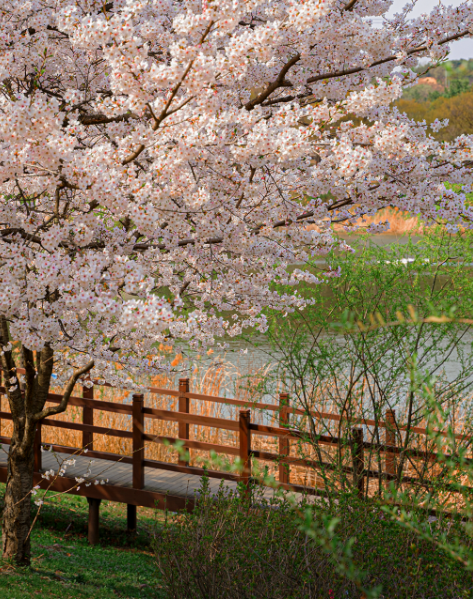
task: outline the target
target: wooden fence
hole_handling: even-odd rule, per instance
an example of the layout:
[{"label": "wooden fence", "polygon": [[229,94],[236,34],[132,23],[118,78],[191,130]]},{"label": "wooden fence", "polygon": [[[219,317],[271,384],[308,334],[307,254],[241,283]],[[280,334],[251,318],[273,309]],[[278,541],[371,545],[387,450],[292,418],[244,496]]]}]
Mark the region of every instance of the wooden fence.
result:
[{"label": "wooden fence", "polygon": [[[334,436],[321,434],[314,437],[306,432],[289,428],[289,418],[291,414],[302,416],[307,415],[303,410],[290,407],[288,394],[280,394],[278,404],[256,402],[250,403],[240,400],[194,393],[190,391],[190,380],[186,378],[179,381],[179,390],[174,390],[151,387],[146,390],[151,393],[178,398],[178,411],[166,410],[144,407],[143,394],[134,394],[132,404],[117,403],[94,399],[94,388],[82,387],[82,397],[72,396],[68,405],[82,407],[82,423],[46,418],[38,424],[35,442],[35,471],[41,471],[42,427],[58,427],[82,432],[82,448],[87,448],[90,457],[131,464],[133,469],[133,487],[142,489],[144,482],[144,467],[158,468],[190,474],[203,474],[205,469],[190,465],[180,457],[177,463],[173,463],[144,459],[144,442],[171,444],[182,441],[184,449],[193,449],[239,457],[244,467],[239,479],[246,483],[251,477],[251,458],[277,463],[281,486],[301,491],[314,492],[310,487],[290,483],[290,465],[297,465],[315,469],[338,469],[329,463],[290,456],[290,441],[335,446],[348,441]],[[385,415],[385,420],[355,419],[351,421],[351,435],[347,448],[352,454],[353,467],[344,467],[345,472],[352,474],[360,493],[364,492],[366,480],[372,478],[390,480],[396,480],[396,456],[403,454],[410,458],[437,461],[439,457],[436,453],[396,446],[396,441],[402,431],[407,431],[407,427],[399,427],[396,423],[394,410],[388,410]],[[190,424],[237,432],[239,436],[239,447],[204,442],[190,439],[189,428]],[[233,420],[200,415],[190,413],[190,399],[240,407],[239,420]],[[110,452],[94,451],[93,434],[114,436],[132,440],[132,455],[125,456]],[[94,414],[96,410],[129,415],[131,419],[131,430],[119,430],[94,425]],[[145,422],[147,418],[178,423],[178,437],[150,435],[145,432]],[[279,438],[279,453],[258,450],[252,446],[252,437],[259,435]],[[279,418],[279,427],[252,423],[250,408],[271,413]],[[365,450],[374,450],[384,455],[384,470],[380,471],[365,468]],[[364,439],[365,427],[375,427],[385,430],[385,443],[372,443]],[[347,419],[336,414],[311,411],[310,416],[318,420],[338,421]],[[207,470],[207,476],[231,480],[238,478],[234,474]],[[66,447],[53,444],[53,450],[65,453],[76,453],[81,447]],[[60,403],[61,395],[50,393],[47,400],[52,403]],[[410,427],[410,433],[427,434],[426,428]],[[0,432],[2,419],[11,420],[11,413],[0,411]],[[403,476],[403,482],[416,482],[415,478]],[[10,438],[0,435],[1,442],[9,444]],[[5,387],[0,387],[0,394],[6,392]]]},{"label": "wooden fence", "polygon": [[[195,475],[245,483],[247,490],[252,476],[252,460],[275,462],[280,486],[285,489],[314,495],[323,494],[323,489],[301,485],[291,481],[290,466],[301,466],[318,471],[324,469],[349,478],[360,496],[369,496],[369,483],[374,479],[429,487],[434,482],[431,478],[406,476],[397,465],[397,460],[404,459],[433,464],[440,463],[445,456],[404,446],[400,443],[403,432],[427,435],[425,428],[398,426],[394,410],[386,411],[384,422],[360,418],[349,420],[342,415],[312,411],[308,414],[300,409],[291,407],[288,394],[280,394],[278,405],[258,402],[249,404],[245,401],[190,392],[190,382],[188,378],[179,380],[179,390],[148,387],[148,393],[177,398],[178,411],[145,407],[143,394],[134,394],[131,405],[94,399],[94,388],[82,387],[82,397],[72,395],[68,405],[82,408],[82,422],[72,422],[50,418],[43,419],[37,426],[34,449],[34,483],[41,483],[42,457],[42,432],[45,427],[58,427],[82,432],[82,447],[70,447],[52,444],[53,451],[66,454],[79,454],[87,447],[87,457],[132,465],[132,488],[115,484],[83,486],[79,489],[69,477],[58,477],[53,481],[52,490],[86,496],[89,502],[89,540],[93,545],[98,541],[99,521],[99,506],[102,499],[126,503],[128,530],[136,530],[136,506],[168,508],[173,511],[193,508],[192,499],[145,490],[145,468],[168,470],[188,475]],[[179,440],[185,448],[239,457],[243,466],[239,474],[200,468],[186,463],[181,452],[176,463],[145,459],[145,442],[174,444]],[[351,457],[351,467],[291,455],[291,443],[306,443],[322,445],[337,449],[342,443]],[[332,435],[313,434],[289,428],[291,415],[302,416],[346,424],[349,434],[342,439]],[[235,447],[190,439],[190,424],[236,432],[239,441]],[[219,403],[240,408],[237,420],[190,414],[190,400]],[[94,450],[94,435],[108,435],[132,440],[131,455]],[[96,410],[128,415],[131,419],[131,430],[121,430],[94,425],[94,414]],[[178,437],[162,436],[146,433],[146,418],[178,423]],[[260,410],[273,415],[280,426],[270,426],[251,422],[251,409]],[[254,440],[259,435],[278,439],[278,453],[256,449]],[[370,426],[385,430],[384,443],[373,443],[365,440],[365,432]],[[366,455],[373,451],[384,458],[377,461],[382,467],[375,470],[368,467]],[[10,444],[11,438],[1,435],[1,421],[13,419],[10,412],[0,410],[0,443]],[[53,404],[61,402],[61,395],[50,393],[47,400]],[[0,481],[6,481],[8,468],[0,466]],[[5,387],[0,387],[0,396],[6,393]],[[457,486],[449,490],[457,492],[462,489]],[[463,435],[456,435],[457,439],[465,439]]]}]

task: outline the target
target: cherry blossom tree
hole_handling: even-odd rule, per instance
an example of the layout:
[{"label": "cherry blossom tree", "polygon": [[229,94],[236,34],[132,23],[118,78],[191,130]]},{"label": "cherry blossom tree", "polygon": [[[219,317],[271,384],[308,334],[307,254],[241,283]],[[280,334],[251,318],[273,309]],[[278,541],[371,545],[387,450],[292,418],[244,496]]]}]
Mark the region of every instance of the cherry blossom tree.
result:
[{"label": "cherry blossom tree", "polygon": [[[336,246],[345,247],[333,232],[333,222],[354,228],[359,218],[391,205],[421,215],[428,222],[443,222],[451,230],[470,226],[473,215],[462,193],[447,190],[443,182],[462,183],[466,192],[472,180],[473,140],[465,135],[448,144],[435,141],[425,124],[413,122],[391,105],[418,77],[412,70],[422,56],[438,62],[448,55],[449,43],[473,33],[473,7],[470,0],[455,8],[436,5],[431,14],[410,20],[408,8],[376,28],[370,18],[387,14],[391,0],[113,0],[3,0],[0,9],[0,328],[1,368],[15,427],[10,450],[3,525],[3,556],[29,563],[30,492],[33,484],[33,443],[37,422],[65,410],[76,381],[89,377],[123,385],[140,374],[170,368],[158,350],[160,344],[186,343],[195,348],[212,345],[218,337],[238,335],[246,326],[265,330],[264,307],[287,312],[305,306],[295,287],[299,281],[322,282],[333,273],[316,276],[301,265]],[[60,405],[45,408],[53,370],[64,390]],[[293,294],[278,294],[272,282],[295,285]],[[17,371],[21,362],[27,373],[22,379]]]}]

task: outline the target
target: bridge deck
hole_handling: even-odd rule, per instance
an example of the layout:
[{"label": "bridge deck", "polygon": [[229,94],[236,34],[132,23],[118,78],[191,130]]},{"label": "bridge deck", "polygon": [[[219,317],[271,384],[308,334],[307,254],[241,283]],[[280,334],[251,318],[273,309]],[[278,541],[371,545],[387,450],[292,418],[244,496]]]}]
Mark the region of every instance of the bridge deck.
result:
[{"label": "bridge deck", "polygon": [[[101,491],[105,489],[110,490],[106,495],[107,499],[114,501],[123,501],[124,493],[114,493],[113,489],[126,489],[136,495],[135,505],[143,504],[138,497],[151,495],[171,498],[187,499],[191,500],[198,496],[201,485],[201,477],[197,475],[145,467],[145,478],[143,490],[146,494],[132,488],[132,465],[109,460],[88,458],[87,455],[73,455],[45,451],[42,455],[42,472],[53,470],[57,473],[63,461],[73,458],[76,464],[68,466],[65,475],[61,479],[71,487],[77,484],[75,478],[80,477],[92,482],[91,486],[86,486],[85,482],[80,484],[80,489],[71,490],[71,493],[94,497],[102,495]],[[237,483],[232,481],[210,478],[209,483],[210,493],[216,495],[221,484],[227,489],[233,491],[237,490]],[[9,446],[3,443],[0,447],[0,469],[5,472]],[[274,489],[268,487],[263,493],[265,498],[269,500],[274,495]],[[105,485],[95,486],[95,480],[106,481]],[[44,489],[47,485],[45,480],[40,486]],[[172,502],[167,501],[172,510]],[[299,493],[295,493],[296,496],[303,496]]]}]

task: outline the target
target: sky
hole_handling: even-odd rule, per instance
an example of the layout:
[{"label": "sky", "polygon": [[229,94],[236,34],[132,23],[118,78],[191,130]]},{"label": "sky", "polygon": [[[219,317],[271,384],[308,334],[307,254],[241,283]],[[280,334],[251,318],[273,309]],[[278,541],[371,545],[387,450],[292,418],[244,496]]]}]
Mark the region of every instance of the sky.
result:
[{"label": "sky", "polygon": [[[453,60],[462,59],[473,58],[473,38],[461,40],[451,43],[451,50],[449,58]],[[416,6],[411,13],[414,17],[424,13],[428,13],[437,4],[438,0],[418,0]],[[407,0],[395,0],[389,14],[393,14],[398,12],[408,3]],[[443,5],[459,6],[464,0],[442,0]]]}]

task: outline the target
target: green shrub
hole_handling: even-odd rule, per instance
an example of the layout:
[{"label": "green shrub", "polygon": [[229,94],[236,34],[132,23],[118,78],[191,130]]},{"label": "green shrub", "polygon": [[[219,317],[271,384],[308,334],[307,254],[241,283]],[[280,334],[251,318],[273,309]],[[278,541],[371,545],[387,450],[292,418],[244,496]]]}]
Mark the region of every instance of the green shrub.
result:
[{"label": "green shrub", "polygon": [[[251,502],[242,493],[228,493],[222,486],[217,497],[210,497],[205,480],[194,512],[169,519],[156,537],[154,546],[158,568],[170,599],[348,599],[372,596],[387,599],[456,599],[473,596],[471,575],[460,564],[427,540],[420,540],[416,534],[401,527],[377,505],[368,501],[362,502],[350,495],[341,496],[337,504],[331,509],[319,498],[314,505],[307,499],[296,505],[288,495],[276,494],[269,500],[264,498],[262,489],[255,488]],[[420,512],[415,518],[431,528],[443,529],[446,534],[462,524],[442,520],[430,523]]]},{"label": "green shrub", "polygon": [[207,492],[204,484],[201,497],[193,513],[180,516],[176,521],[168,520],[155,542],[157,563],[168,588],[169,596],[173,598],[212,599],[259,597],[294,599],[301,597],[317,597],[316,590],[319,586],[317,572],[328,568],[328,560],[299,528],[299,524],[288,501],[284,498],[276,498],[269,502],[259,495],[256,507],[252,507],[240,494],[227,493],[222,485],[217,497],[213,500]]}]

